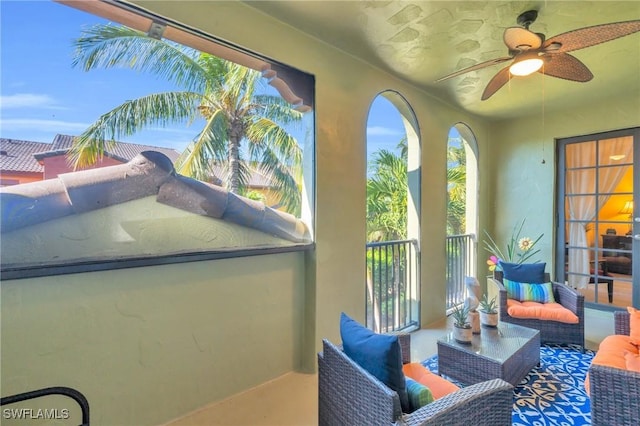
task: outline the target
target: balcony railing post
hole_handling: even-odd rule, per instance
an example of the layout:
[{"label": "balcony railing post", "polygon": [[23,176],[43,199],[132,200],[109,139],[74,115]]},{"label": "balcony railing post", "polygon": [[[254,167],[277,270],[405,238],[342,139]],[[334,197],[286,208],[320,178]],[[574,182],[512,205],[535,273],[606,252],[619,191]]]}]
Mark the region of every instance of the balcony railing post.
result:
[{"label": "balcony railing post", "polygon": [[446,295],[447,311],[464,302],[466,289],[464,283],[465,276],[475,276],[475,235],[471,234],[460,235],[447,236],[446,241],[446,278],[447,282]]},{"label": "balcony railing post", "polygon": [[417,241],[413,240],[401,240],[372,243],[366,245],[367,253],[367,326],[377,332],[381,333],[405,329],[419,325],[419,310],[413,306],[419,306],[419,272]]}]

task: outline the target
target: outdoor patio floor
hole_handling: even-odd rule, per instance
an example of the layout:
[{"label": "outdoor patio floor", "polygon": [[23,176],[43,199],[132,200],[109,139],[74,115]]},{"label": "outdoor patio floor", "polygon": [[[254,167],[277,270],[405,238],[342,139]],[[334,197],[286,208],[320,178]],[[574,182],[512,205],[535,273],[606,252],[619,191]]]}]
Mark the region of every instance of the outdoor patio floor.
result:
[{"label": "outdoor patio floor", "polygon": [[[317,425],[317,375],[292,372],[252,389],[224,400],[210,404],[186,416],[166,424],[166,426],[195,426],[199,425],[216,426],[292,426]],[[412,333],[411,354],[412,361],[421,361],[437,353],[437,340],[447,329],[447,321],[444,320]],[[597,350],[600,342],[606,335],[613,334],[613,313],[585,308],[585,331],[587,348]]]}]

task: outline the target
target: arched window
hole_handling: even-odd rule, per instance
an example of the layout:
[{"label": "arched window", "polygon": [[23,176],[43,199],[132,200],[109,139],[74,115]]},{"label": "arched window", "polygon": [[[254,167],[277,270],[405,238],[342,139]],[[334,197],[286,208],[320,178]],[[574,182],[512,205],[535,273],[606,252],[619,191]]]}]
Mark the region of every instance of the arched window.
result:
[{"label": "arched window", "polygon": [[448,137],[447,162],[447,238],[446,242],[447,264],[447,310],[464,301],[465,295],[464,276],[476,276],[477,267],[478,201],[478,152],[476,140],[470,128],[462,123],[458,123],[450,129]]},{"label": "arched window", "polygon": [[398,92],[386,91],[377,96],[371,104],[367,124],[367,278],[367,325],[373,330],[380,332],[419,327],[419,241],[420,227],[419,220],[420,198],[420,147],[418,125],[412,110],[406,100]]}]

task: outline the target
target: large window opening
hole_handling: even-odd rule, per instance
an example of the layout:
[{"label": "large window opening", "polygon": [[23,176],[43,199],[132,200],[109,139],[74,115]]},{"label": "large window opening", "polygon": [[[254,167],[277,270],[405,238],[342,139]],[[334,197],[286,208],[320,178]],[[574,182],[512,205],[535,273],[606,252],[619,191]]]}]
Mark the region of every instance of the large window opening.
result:
[{"label": "large window opening", "polygon": [[154,16],[125,3],[71,2],[11,2],[3,4],[2,95],[2,229],[2,277],[13,278],[305,249],[313,243],[314,157],[313,76],[158,16]]},{"label": "large window opening", "polygon": [[447,232],[446,247],[447,259],[446,272],[447,284],[446,307],[447,311],[462,303],[466,297],[465,276],[471,276],[476,277],[477,268],[478,200],[478,171],[477,144],[474,136],[468,126],[458,123],[450,129],[447,147]]},{"label": "large window opening", "polygon": [[419,328],[419,276],[419,258],[420,158],[420,147],[417,122],[413,113],[405,99],[396,92],[386,91],[377,96],[371,104],[367,124],[367,197],[366,314],[368,327],[378,332]]}]

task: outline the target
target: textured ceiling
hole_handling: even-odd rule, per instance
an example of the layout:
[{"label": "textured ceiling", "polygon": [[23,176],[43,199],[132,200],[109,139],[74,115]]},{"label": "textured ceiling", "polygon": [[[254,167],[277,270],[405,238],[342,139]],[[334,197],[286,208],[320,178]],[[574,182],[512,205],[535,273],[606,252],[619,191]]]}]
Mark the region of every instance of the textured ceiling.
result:
[{"label": "textured ceiling", "polygon": [[486,85],[499,70],[510,63],[499,64],[438,83],[434,80],[463,68],[494,58],[509,56],[502,37],[506,27],[517,26],[516,19],[521,12],[534,9],[539,11],[538,19],[530,26],[531,31],[545,34],[547,38],[579,28],[606,23],[640,19],[640,1],[500,1],[245,1],[246,4],[380,68],[410,81],[439,98],[475,114],[496,119],[518,116],[540,111],[543,107],[548,111],[567,108],[605,98],[633,94],[640,97],[640,33],[570,53],[585,63],[595,76],[589,83],[579,83],[537,74],[527,77],[514,79],[486,101],[479,100]]}]

